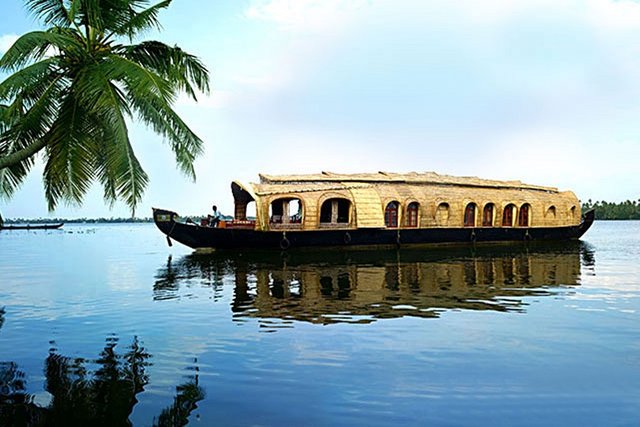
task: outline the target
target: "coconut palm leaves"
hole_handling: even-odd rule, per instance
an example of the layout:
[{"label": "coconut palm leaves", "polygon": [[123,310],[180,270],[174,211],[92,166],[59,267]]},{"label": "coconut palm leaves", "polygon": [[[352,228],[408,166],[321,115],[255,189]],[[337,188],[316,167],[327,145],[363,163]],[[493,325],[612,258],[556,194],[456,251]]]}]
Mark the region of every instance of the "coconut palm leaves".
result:
[{"label": "coconut palm leaves", "polygon": [[45,194],[51,211],[62,201],[80,203],[93,182],[99,182],[104,189],[104,199],[110,204],[122,199],[134,211],[149,180],[135,155],[127,128],[133,118],[137,118],[163,137],[174,153],[178,167],[190,177],[195,178],[193,161],[202,151],[202,142],[175,112],[172,107],[179,93],[183,92],[196,100],[196,92],[209,92],[208,71],[199,59],[174,46],[155,41],[131,43],[135,36],[146,30],[159,27],[158,12],[170,5],[171,0],[166,0],[150,6],[148,0],[25,0],[29,10],[50,28],[44,31],[34,31],[21,36],[0,60],[0,71],[13,73],[0,84],[0,197],[10,198],[34,165],[34,155],[41,153],[45,162],[44,176]]}]

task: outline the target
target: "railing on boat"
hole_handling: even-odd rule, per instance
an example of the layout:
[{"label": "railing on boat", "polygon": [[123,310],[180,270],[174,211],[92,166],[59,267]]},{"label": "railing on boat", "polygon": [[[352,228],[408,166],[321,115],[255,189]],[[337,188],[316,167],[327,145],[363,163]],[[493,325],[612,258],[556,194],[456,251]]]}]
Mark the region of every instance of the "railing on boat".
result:
[{"label": "railing on boat", "polygon": [[256,220],[231,220],[229,221],[221,221],[219,225],[220,228],[229,228],[250,229],[255,229]]}]

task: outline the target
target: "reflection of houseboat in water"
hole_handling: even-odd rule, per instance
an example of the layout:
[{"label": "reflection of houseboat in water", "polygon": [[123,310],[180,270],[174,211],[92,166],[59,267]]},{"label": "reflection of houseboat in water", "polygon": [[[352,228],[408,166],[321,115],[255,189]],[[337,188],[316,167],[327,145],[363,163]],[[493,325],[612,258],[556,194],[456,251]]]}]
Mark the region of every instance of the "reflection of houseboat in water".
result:
[{"label": "reflection of houseboat in water", "polygon": [[[160,230],[168,236],[192,248],[264,248],[285,249],[296,247],[382,245],[410,245],[415,244],[547,240],[577,240],[588,230],[594,219],[593,211],[587,212],[582,220],[579,201],[571,191],[561,192],[555,188],[530,185],[515,181],[499,181],[439,175],[434,173],[411,173],[407,174],[379,173],[350,175],[323,172],[315,175],[272,176],[260,174],[260,183],[245,185],[234,181],[231,186],[235,204],[235,215],[232,221],[221,222],[219,227],[210,227],[180,221],[175,212],[154,208],[154,219]],[[247,214],[249,204],[255,204],[255,219],[250,219]]]},{"label": "reflection of houseboat in water", "polygon": [[225,256],[192,254],[176,262],[171,261],[159,271],[154,289],[155,299],[180,298],[181,286],[191,287],[198,279],[203,286],[222,287],[223,278],[235,278],[235,293],[232,308],[236,316],[310,321],[316,323],[353,322],[370,322],[376,319],[407,316],[436,317],[443,310],[474,310],[523,311],[525,297],[547,295],[564,287],[571,287],[580,284],[581,262],[588,267],[593,261],[586,245],[580,242],[567,242],[562,244],[544,245],[483,247],[477,250],[448,248],[430,251],[404,250],[396,251],[296,252],[283,259],[264,253],[250,253]]}]

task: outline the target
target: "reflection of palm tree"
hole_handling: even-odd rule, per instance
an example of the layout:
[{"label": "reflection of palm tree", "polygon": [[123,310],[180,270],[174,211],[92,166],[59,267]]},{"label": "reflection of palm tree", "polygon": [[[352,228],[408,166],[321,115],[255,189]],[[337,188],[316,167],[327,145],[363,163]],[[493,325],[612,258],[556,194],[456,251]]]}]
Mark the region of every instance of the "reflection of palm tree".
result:
[{"label": "reflection of palm tree", "polygon": [[117,339],[109,339],[96,362],[100,367],[92,376],[88,374],[82,359],[73,359],[51,352],[46,360],[45,369],[47,379],[46,390],[53,396],[50,416],[53,421],[73,420],[79,424],[88,424],[95,420],[102,420],[109,425],[125,424],[137,401],[135,396],[143,390],[148,381],[145,371],[150,356],[135,338],[125,355],[118,355],[115,350]]},{"label": "reflection of palm tree", "polygon": [[0,362],[0,425],[4,426],[17,425],[22,425],[29,426],[42,424],[44,414],[43,410],[39,408],[31,402],[31,398],[26,392],[26,388],[25,373],[19,369],[16,363],[12,362]]},{"label": "reflection of palm tree", "polygon": [[179,281],[175,271],[172,267],[172,256],[170,255],[167,261],[167,267],[157,276],[158,280],[156,282],[154,286],[154,299],[166,299],[163,297],[165,293],[166,294],[170,295],[178,290],[178,288],[175,283]]},{"label": "reflection of palm tree", "polygon": [[[14,362],[0,363],[0,425],[130,425],[128,419],[137,401],[136,395],[143,391],[149,380],[146,371],[151,356],[136,337],[123,355],[116,352],[117,338],[109,338],[98,359],[93,361],[70,358],[51,351],[45,362],[46,390],[52,397],[50,404],[46,407],[38,407],[26,392],[26,384],[25,375]],[[204,397],[204,390],[198,385],[197,377],[177,387],[177,394],[172,405],[162,411],[158,419],[160,425],[184,425],[189,415],[196,407],[196,403]],[[99,368],[92,374],[85,368],[88,362],[97,364]],[[167,420],[175,420],[174,424],[167,424]]]},{"label": "reflection of palm tree", "polygon": [[198,384],[198,376],[195,375],[187,382],[177,387],[177,394],[174,399],[173,404],[163,410],[157,419],[154,419],[154,426],[164,427],[165,426],[182,426],[187,424],[189,415],[197,406],[197,402],[203,399],[205,395],[204,391]]}]

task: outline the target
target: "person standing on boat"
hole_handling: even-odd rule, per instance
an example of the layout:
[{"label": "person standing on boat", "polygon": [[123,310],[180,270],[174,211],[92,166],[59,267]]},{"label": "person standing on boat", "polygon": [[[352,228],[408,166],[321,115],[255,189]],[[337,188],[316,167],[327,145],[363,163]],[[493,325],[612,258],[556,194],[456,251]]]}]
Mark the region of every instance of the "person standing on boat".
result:
[{"label": "person standing on boat", "polygon": [[222,216],[220,212],[217,209],[217,207],[218,206],[214,205],[212,206],[213,214],[208,216],[209,218],[209,223],[210,227],[218,227],[219,224]]}]

